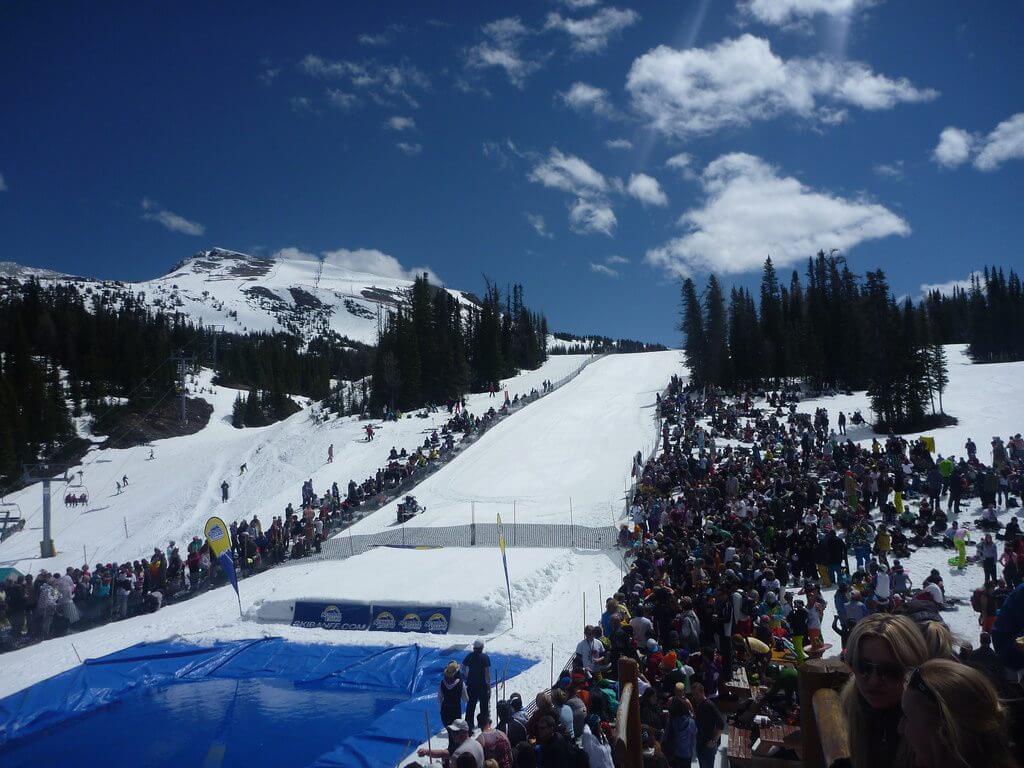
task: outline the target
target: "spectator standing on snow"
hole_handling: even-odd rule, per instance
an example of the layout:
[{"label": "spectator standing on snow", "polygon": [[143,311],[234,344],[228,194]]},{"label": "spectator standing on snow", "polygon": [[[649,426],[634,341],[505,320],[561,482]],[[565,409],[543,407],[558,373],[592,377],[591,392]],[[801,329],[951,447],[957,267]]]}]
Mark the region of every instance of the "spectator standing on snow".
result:
[{"label": "spectator standing on snow", "polygon": [[221,484],[222,498],[222,503],[227,502],[229,497],[229,485],[225,479]]},{"label": "spectator standing on snow", "polygon": [[479,702],[481,714],[489,714],[490,687],[491,682],[489,657],[483,652],[484,644],[480,638],[473,642],[473,651],[465,657],[462,666],[462,675],[466,685],[467,694],[466,719],[471,720],[474,716],[476,707]]},{"label": "spectator standing on snow", "polygon": [[453,661],[446,666],[438,691],[438,700],[442,724],[446,727],[462,716],[462,706],[467,697],[466,687],[460,672],[459,665]]}]

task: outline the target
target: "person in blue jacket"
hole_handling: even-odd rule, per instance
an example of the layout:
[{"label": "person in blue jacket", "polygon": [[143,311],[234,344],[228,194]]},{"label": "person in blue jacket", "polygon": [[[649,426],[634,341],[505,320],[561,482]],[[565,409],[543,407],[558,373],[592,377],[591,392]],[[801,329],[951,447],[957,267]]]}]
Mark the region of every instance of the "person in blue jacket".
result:
[{"label": "person in blue jacket", "polygon": [[1021,584],[1009,595],[998,612],[993,626],[990,632],[993,646],[999,658],[1007,668],[1019,670],[1024,667],[1024,649],[1016,640],[1024,635],[1024,584]]},{"label": "person in blue jacket", "polygon": [[694,757],[697,726],[692,716],[690,704],[687,700],[674,698],[671,704],[668,723],[662,737],[662,749],[669,761],[672,768],[689,768]]}]

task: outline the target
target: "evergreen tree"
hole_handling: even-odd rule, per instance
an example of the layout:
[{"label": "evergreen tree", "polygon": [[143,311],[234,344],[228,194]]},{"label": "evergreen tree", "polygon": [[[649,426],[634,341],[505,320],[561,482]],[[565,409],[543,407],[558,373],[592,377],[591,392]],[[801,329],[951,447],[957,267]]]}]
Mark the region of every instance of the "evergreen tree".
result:
[{"label": "evergreen tree", "polygon": [[717,277],[712,273],[709,278],[705,296],[705,319],[707,354],[707,375],[710,382],[718,384],[724,384],[730,381],[731,371],[727,338],[727,326],[726,311],[723,292]]},{"label": "evergreen tree", "polygon": [[683,345],[685,362],[690,372],[691,381],[700,386],[707,382],[707,362],[706,341],[702,307],[692,279],[686,277],[682,286],[682,316],[679,328],[683,333]]}]

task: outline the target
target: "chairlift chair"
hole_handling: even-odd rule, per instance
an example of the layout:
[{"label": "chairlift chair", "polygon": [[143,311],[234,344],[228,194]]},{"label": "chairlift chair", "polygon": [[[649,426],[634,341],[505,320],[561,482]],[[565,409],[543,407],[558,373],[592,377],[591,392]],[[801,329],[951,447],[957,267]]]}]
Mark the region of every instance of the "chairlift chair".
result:
[{"label": "chairlift chair", "polygon": [[63,493],[63,499],[65,507],[83,505],[88,505],[90,497],[89,491],[82,478],[81,472],[74,476],[78,478],[70,480],[65,486]]},{"label": "chairlift chair", "polygon": [[20,505],[15,502],[10,502],[0,499],[0,539],[6,538],[9,530],[13,531],[18,530],[25,524]]}]

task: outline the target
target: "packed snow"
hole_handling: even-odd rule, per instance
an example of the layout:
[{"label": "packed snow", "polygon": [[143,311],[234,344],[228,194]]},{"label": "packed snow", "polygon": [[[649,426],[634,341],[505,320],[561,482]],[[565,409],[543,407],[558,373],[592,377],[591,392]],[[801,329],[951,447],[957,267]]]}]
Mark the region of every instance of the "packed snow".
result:
[{"label": "packed snow", "polygon": [[[418,526],[466,525],[473,520],[493,523],[499,513],[505,522],[572,524],[597,527],[613,525],[623,515],[625,490],[630,484],[631,457],[639,447],[652,445],[656,396],[682,364],[679,351],[607,356],[589,366],[572,384],[555,392],[487,432],[474,447],[416,487],[416,498],[427,510],[408,524]],[[396,520],[394,503],[354,525],[353,533],[367,533],[386,529]]]}]

